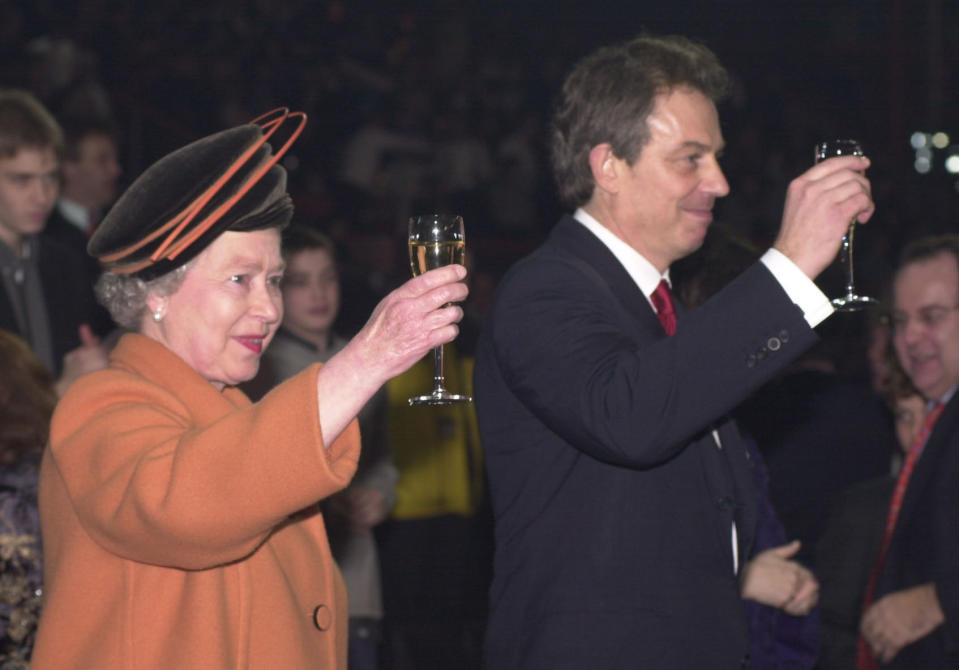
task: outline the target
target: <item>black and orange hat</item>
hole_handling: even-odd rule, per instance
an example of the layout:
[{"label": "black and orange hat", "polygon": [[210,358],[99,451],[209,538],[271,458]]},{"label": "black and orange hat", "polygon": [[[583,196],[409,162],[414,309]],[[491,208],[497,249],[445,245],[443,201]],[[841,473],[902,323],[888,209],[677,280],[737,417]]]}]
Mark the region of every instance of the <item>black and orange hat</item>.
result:
[{"label": "black and orange hat", "polygon": [[[100,225],[88,244],[88,253],[97,258],[105,270],[116,274],[133,275],[145,280],[156,278],[184,264],[196,256],[226,230],[247,231],[286,225],[292,217],[293,205],[286,191],[286,171],[278,162],[302,131],[306,121],[305,114],[282,108],[269,112],[249,123],[202,138],[165,156],[144,171],[121,196]],[[275,153],[267,142],[288,119],[298,119],[298,124]]]}]

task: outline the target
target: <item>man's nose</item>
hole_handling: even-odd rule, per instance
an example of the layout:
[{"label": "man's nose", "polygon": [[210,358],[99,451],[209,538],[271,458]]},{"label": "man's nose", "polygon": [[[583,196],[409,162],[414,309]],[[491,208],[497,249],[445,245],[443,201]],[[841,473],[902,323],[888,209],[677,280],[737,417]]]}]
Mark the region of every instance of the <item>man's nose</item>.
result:
[{"label": "man's nose", "polygon": [[725,197],[730,191],[730,187],[718,162],[713,158],[706,175],[702,181],[703,190],[705,190],[716,197]]}]

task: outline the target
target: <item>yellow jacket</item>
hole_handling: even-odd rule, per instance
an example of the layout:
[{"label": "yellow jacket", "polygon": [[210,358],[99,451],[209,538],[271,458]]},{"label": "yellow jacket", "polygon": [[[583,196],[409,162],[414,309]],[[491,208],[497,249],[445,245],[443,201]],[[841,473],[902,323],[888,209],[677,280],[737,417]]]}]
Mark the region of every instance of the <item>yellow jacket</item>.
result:
[{"label": "yellow jacket", "polygon": [[[474,407],[471,403],[442,406],[409,406],[408,397],[429,393],[433,384],[433,356],[429,355],[403,374],[391,380],[387,385],[389,439],[394,463],[400,473],[396,488],[396,504],[390,516],[402,520],[425,518],[447,514],[471,515],[476,511],[482,494],[483,464]],[[447,387],[451,392],[471,395],[473,359],[459,356],[453,346],[446,345],[444,369]]]}]

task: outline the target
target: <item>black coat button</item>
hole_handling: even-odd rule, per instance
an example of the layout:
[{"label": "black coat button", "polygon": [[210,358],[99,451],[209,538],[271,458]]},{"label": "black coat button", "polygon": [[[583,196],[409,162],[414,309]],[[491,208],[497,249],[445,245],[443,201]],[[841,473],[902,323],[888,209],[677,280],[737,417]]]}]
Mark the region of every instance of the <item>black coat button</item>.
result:
[{"label": "black coat button", "polygon": [[767,341],[766,346],[768,350],[773,352],[777,351],[781,348],[782,344],[782,340],[777,337],[770,337]]}]

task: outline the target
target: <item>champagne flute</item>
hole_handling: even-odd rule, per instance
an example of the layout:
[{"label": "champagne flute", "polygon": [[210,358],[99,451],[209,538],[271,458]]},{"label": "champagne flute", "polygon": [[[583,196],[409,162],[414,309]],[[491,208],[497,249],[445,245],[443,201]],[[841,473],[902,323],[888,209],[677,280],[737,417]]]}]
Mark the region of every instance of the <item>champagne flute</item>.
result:
[{"label": "champagne flute", "polygon": [[[853,244],[856,222],[854,217],[850,222],[847,232],[843,237],[840,257],[841,263],[845,265],[847,278],[845,295],[830,300],[833,306],[837,311],[856,311],[872,305],[878,305],[878,301],[874,298],[856,294],[854,279]],[[831,157],[842,156],[864,156],[863,151],[858,141],[850,139],[838,139],[818,143],[815,148],[815,159],[816,163]]]},{"label": "champagne flute", "polygon": [[[455,215],[434,214],[412,217],[409,222],[409,253],[412,275],[417,276],[429,270],[451,264],[463,264],[465,256],[465,231],[462,217]],[[446,405],[455,403],[472,402],[472,397],[452,393],[445,388],[443,346],[434,347],[434,388],[430,394],[409,398],[409,405]]]}]

